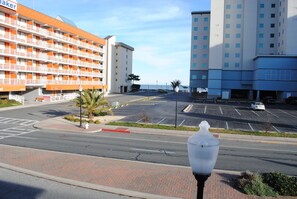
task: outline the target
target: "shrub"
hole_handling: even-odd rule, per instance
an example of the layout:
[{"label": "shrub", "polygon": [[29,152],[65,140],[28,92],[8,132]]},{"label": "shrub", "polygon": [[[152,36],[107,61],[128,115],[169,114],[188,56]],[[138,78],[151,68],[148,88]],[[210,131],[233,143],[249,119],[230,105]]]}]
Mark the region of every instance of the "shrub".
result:
[{"label": "shrub", "polygon": [[107,112],[104,112],[97,110],[95,111],[94,112],[94,116],[106,116],[107,114]]},{"label": "shrub", "polygon": [[238,182],[239,188],[243,190],[243,192],[249,195],[266,196],[270,196],[274,197],[278,196],[278,193],[273,190],[273,188],[264,183],[263,182],[261,175],[260,175],[256,173],[255,174],[250,172],[244,172],[238,180]]},{"label": "shrub", "polygon": [[264,173],[262,174],[263,182],[264,182],[271,187],[281,195],[288,196],[297,196],[297,177],[290,177],[284,174],[276,172],[271,172],[273,173]]},{"label": "shrub", "polygon": [[97,120],[93,123],[97,124],[101,124],[100,120]]}]

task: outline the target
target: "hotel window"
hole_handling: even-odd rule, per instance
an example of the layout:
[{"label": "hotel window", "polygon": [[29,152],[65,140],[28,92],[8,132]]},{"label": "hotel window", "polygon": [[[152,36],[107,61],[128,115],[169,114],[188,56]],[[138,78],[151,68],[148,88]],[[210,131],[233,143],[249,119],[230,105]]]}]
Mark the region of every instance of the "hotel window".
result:
[{"label": "hotel window", "polygon": [[194,36],[194,40],[198,40],[198,36]]},{"label": "hotel window", "polygon": [[263,43],[259,43],[258,46],[259,48],[263,48]]},{"label": "hotel window", "polygon": [[238,14],[236,15],[237,19],[241,19],[241,14]]},{"label": "hotel window", "polygon": [[236,28],[240,29],[241,28],[241,24],[236,24]]},{"label": "hotel window", "polygon": [[231,15],[230,14],[226,14],[226,19],[230,19],[231,17]]},{"label": "hotel window", "polygon": [[263,38],[264,36],[264,34],[263,33],[259,33],[259,38]]},{"label": "hotel window", "polygon": [[258,16],[261,18],[264,18],[265,14],[264,16],[264,13],[262,13]]},{"label": "hotel window", "polygon": [[230,48],[230,44],[229,43],[225,43],[225,48]]},{"label": "hotel window", "polygon": [[226,4],[226,9],[231,9],[231,5],[229,3],[227,6]]},{"label": "hotel window", "polygon": [[192,79],[194,80],[197,79],[197,75],[192,75]]},{"label": "hotel window", "polygon": [[270,43],[270,48],[274,48],[274,44],[272,43]]},{"label": "hotel window", "polygon": [[209,47],[207,45],[203,45],[203,49],[207,49]]},{"label": "hotel window", "polygon": [[193,54],[193,58],[197,58],[197,54]]},{"label": "hotel window", "polygon": [[206,68],[207,66],[207,64],[206,63],[202,63],[202,68]]},{"label": "hotel window", "polygon": [[270,27],[273,28],[275,27],[275,24],[270,24]]},{"label": "hotel window", "polygon": [[226,24],[225,26],[227,30],[228,29],[230,28],[230,24]]},{"label": "hotel window", "polygon": [[207,40],[208,38],[208,36],[203,36],[203,40]]},{"label": "hotel window", "polygon": [[235,67],[237,68],[240,67],[240,63],[236,62],[238,63],[235,63]]},{"label": "hotel window", "polygon": [[276,4],[271,4],[271,8],[275,8],[276,6]]},{"label": "hotel window", "polygon": [[195,45],[194,44],[193,49],[197,49],[198,47],[199,46]]},{"label": "hotel window", "polygon": [[203,58],[207,58],[207,54],[203,54],[202,56]]},{"label": "hotel window", "polygon": [[270,35],[270,38],[274,38],[275,36],[274,32],[273,34],[272,32]]},{"label": "hotel window", "polygon": [[236,38],[241,38],[241,37],[240,33],[237,33],[236,36]]},{"label": "hotel window", "polygon": [[260,4],[260,8],[264,8],[265,7],[264,4]]},{"label": "hotel window", "polygon": [[208,78],[207,77],[206,75],[202,75],[202,78],[200,79],[204,80]]},{"label": "hotel window", "polygon": [[194,22],[198,22],[198,18],[194,18]]},{"label": "hotel window", "polygon": [[208,27],[206,25],[204,28],[204,31],[208,31]]},{"label": "hotel window", "polygon": [[236,43],[235,46],[236,48],[240,48],[240,43]]},{"label": "hotel window", "polygon": [[237,9],[241,9],[242,7],[242,5],[241,4],[237,4]]},{"label": "hotel window", "polygon": [[192,67],[195,68],[197,67],[197,63],[193,63]]},{"label": "hotel window", "polygon": [[273,14],[275,13],[271,14],[271,18],[275,18],[275,14]]},{"label": "hotel window", "polygon": [[204,19],[204,22],[208,22],[208,18],[206,16]]},{"label": "hotel window", "polygon": [[198,27],[194,27],[194,31],[198,31]]},{"label": "hotel window", "polygon": [[229,53],[225,53],[224,56],[225,58],[229,58]]},{"label": "hotel window", "polygon": [[260,24],[259,25],[260,28],[264,28],[264,24],[262,23]]},{"label": "hotel window", "polygon": [[230,34],[225,34],[225,38],[230,38]]},{"label": "hotel window", "polygon": [[240,58],[240,53],[235,53],[235,57],[238,58]]},{"label": "hotel window", "polygon": [[229,63],[225,62],[227,63],[224,63],[224,67],[227,68],[225,67],[229,67]]}]

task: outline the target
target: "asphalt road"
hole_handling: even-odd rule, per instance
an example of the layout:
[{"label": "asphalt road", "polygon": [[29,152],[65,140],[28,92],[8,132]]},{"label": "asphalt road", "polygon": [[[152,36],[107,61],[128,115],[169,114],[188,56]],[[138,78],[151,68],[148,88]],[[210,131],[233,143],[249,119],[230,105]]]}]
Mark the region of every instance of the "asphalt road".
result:
[{"label": "asphalt road", "polygon": [[53,198],[62,199],[83,199],[112,199],[116,198],[121,199],[131,199],[131,197],[127,197],[114,194],[87,189],[75,186],[68,185],[40,178],[24,174],[1,168],[0,169],[0,195],[1,199],[15,199],[19,198],[24,199],[34,199],[32,198],[45,199]]}]

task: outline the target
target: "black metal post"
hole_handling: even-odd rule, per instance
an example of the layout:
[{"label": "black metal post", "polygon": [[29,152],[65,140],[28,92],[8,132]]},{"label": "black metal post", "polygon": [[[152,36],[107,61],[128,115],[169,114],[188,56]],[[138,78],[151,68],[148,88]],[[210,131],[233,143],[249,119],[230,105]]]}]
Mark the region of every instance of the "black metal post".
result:
[{"label": "black metal post", "polygon": [[80,127],[82,127],[82,91],[78,91],[80,92]]},{"label": "black metal post", "polygon": [[197,199],[203,199],[203,195],[205,182],[208,178],[211,175],[207,175],[197,174],[193,173],[193,176],[194,174],[196,181],[197,179]]},{"label": "black metal post", "polygon": [[175,114],[175,128],[177,128],[177,106],[178,96],[178,92],[176,92],[176,101]]}]

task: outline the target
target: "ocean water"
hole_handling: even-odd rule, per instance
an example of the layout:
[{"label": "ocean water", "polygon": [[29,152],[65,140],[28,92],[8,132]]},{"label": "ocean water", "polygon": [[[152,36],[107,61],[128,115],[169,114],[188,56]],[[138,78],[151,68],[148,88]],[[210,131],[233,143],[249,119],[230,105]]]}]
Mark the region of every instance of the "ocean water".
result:
[{"label": "ocean water", "polygon": [[[167,90],[173,90],[172,86],[168,84],[169,85],[165,85],[149,84],[139,84],[141,85],[140,89],[143,90],[156,90],[160,89]],[[188,87],[186,86],[181,86],[178,88],[182,91],[183,90],[188,90]]]}]

